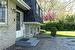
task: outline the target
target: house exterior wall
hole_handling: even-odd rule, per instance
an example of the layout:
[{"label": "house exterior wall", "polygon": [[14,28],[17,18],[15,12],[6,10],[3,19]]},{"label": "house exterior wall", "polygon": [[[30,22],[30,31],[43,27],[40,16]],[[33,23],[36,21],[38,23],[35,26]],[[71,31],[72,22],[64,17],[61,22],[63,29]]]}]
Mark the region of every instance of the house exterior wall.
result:
[{"label": "house exterior wall", "polygon": [[[38,4],[36,0],[24,0],[31,8],[32,9],[25,12],[28,14],[25,14],[24,20],[25,18],[24,22],[42,22],[42,19],[40,15],[41,12],[39,11],[41,10],[39,5]],[[38,9],[38,14],[36,13],[37,9]],[[37,7],[36,5],[38,5],[38,8]],[[42,15],[42,14],[41,13],[41,15]],[[28,16],[28,17],[27,18],[27,16]]]},{"label": "house exterior wall", "polygon": [[[24,36],[25,38],[28,37],[32,37],[37,34],[39,34],[40,30],[40,25],[36,24],[33,24],[35,23],[36,22],[40,23],[38,22],[42,22],[42,16],[41,18],[42,13],[41,15],[42,11],[41,9],[36,0],[24,0],[25,3],[31,7],[31,9],[30,10],[26,10],[24,16],[24,22],[25,22],[29,23],[29,24],[24,24],[25,26]],[[30,24],[31,23],[33,22],[34,23],[32,24]],[[41,10],[41,12],[39,11]],[[39,28],[39,32],[38,30]],[[37,8],[37,6],[38,6],[38,7]],[[38,12],[38,13],[37,14],[37,12]]]},{"label": "house exterior wall", "polygon": [[[30,38],[40,33],[40,25],[37,21],[36,23],[34,22],[24,22],[24,28],[25,26],[24,33],[24,38]],[[38,24],[37,25],[37,23],[38,23]]]},{"label": "house exterior wall", "polygon": [[40,25],[29,24],[25,24],[24,37],[25,38],[30,38],[40,33],[40,30],[39,31],[38,28],[40,29],[40,26]]},{"label": "house exterior wall", "polygon": [[[15,44],[15,41],[16,41],[16,11],[15,10],[16,10],[16,0],[7,0],[7,9],[8,11],[7,11],[7,24],[4,24],[2,25],[0,24],[0,50],[5,49],[13,45],[13,44]],[[39,22],[36,20],[37,18],[36,18],[36,11],[35,10],[36,10],[36,0],[27,0],[31,2],[31,5],[29,5],[31,7],[31,10],[23,10],[24,14],[26,14],[24,17],[26,17],[26,18],[24,18],[24,20],[28,21],[28,22]],[[34,34],[35,33],[35,34],[38,34],[39,33],[38,28],[40,28],[40,25],[37,25],[37,24],[29,24],[29,29],[27,31],[29,31],[28,35],[30,37],[34,36],[34,35],[31,36],[31,31],[33,31],[33,33],[32,34]],[[25,35],[24,35],[26,37],[26,32],[24,33]],[[25,27],[26,25],[24,26],[25,27],[24,29],[26,29],[26,27]],[[26,30],[23,30],[26,31]],[[20,10],[20,9],[19,9]],[[27,27],[28,28],[28,27]],[[35,32],[36,32],[36,33]]]},{"label": "house exterior wall", "polygon": [[14,44],[15,44],[16,36],[16,20],[15,22],[16,15],[15,11],[12,9],[16,9],[16,0],[7,0],[7,7],[8,5],[7,11],[8,9],[7,14],[7,24],[6,24],[1,25],[0,23],[0,50],[4,49]]}]

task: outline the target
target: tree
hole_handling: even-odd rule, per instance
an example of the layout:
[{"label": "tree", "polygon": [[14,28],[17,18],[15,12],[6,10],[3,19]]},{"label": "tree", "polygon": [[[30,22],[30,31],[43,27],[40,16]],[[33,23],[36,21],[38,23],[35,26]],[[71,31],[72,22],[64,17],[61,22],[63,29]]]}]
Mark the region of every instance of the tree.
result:
[{"label": "tree", "polygon": [[70,18],[67,16],[66,15],[70,13],[72,14],[73,10],[72,10],[75,4],[75,0],[62,0],[62,3],[61,0],[39,0],[40,5],[45,13],[46,11],[51,10],[54,12],[54,13],[58,21],[59,18],[59,20],[63,20],[67,17]]},{"label": "tree", "polygon": [[74,19],[75,20],[73,16],[74,15],[69,15],[71,16],[67,15],[66,19],[65,19],[67,23],[74,23]]},{"label": "tree", "polygon": [[43,19],[44,17],[44,21],[51,20],[49,21],[54,20],[54,12],[51,10],[46,11],[48,12],[44,12]]}]

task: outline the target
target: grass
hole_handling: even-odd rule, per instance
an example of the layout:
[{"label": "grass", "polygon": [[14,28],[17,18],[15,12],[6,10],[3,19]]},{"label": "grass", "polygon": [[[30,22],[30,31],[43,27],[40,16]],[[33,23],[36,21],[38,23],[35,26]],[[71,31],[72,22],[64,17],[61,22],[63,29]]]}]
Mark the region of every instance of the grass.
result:
[{"label": "grass", "polygon": [[[61,37],[63,36],[66,37],[64,36],[69,37],[74,37],[75,35],[75,31],[57,31],[56,35],[57,34],[56,36],[60,36]],[[50,36],[51,32],[49,31],[45,31],[45,33],[42,33],[48,36]]]},{"label": "grass", "polygon": [[57,35],[69,36],[75,36],[75,31],[57,31]]}]

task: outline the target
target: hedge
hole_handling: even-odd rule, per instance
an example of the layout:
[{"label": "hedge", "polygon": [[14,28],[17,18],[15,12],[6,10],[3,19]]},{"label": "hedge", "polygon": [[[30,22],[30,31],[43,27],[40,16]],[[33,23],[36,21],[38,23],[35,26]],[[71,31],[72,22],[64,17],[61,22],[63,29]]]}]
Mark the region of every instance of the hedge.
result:
[{"label": "hedge", "polygon": [[58,22],[54,22],[52,23],[48,23],[41,26],[41,29],[49,31],[52,27],[56,27],[57,29],[57,31],[75,31],[75,23],[70,23]]}]

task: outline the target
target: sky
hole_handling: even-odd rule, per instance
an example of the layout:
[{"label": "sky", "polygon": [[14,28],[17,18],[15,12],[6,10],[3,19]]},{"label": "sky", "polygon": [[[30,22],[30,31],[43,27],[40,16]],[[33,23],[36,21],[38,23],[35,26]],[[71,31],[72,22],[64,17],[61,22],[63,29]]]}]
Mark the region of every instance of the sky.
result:
[{"label": "sky", "polygon": [[[66,7],[66,11],[69,11],[75,13],[75,2],[74,2],[70,4]],[[58,1],[65,5],[66,4],[69,4],[67,3],[71,2],[75,0],[58,0]],[[50,1],[52,0],[39,0],[42,1],[41,4],[45,4],[44,3],[43,1]],[[55,1],[57,0],[55,0],[53,0]],[[47,8],[46,6],[45,8]],[[48,3],[45,3],[46,4]],[[47,6],[48,6],[49,5],[47,5]],[[44,8],[44,7],[43,6],[43,8]],[[65,4],[64,4],[64,3],[65,3]]]},{"label": "sky", "polygon": [[[75,13],[75,2],[72,3],[66,7],[66,11],[72,11],[70,12]],[[73,1],[74,0],[60,0],[61,3],[66,3],[66,4]]]}]

